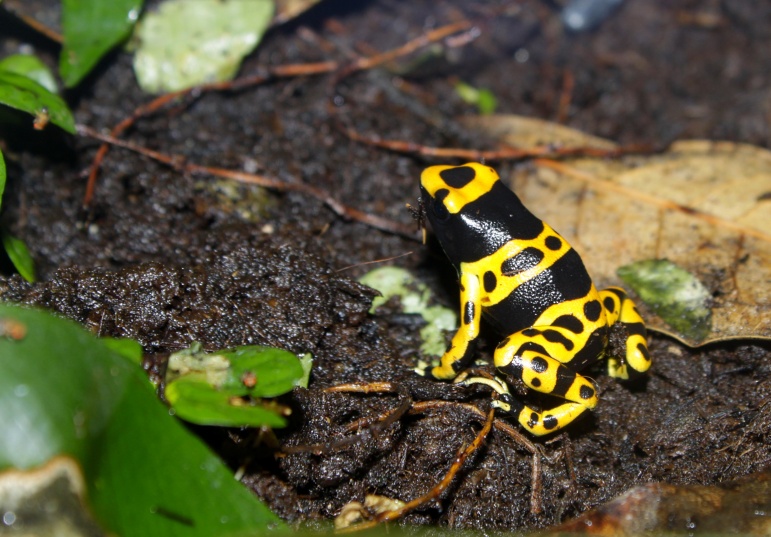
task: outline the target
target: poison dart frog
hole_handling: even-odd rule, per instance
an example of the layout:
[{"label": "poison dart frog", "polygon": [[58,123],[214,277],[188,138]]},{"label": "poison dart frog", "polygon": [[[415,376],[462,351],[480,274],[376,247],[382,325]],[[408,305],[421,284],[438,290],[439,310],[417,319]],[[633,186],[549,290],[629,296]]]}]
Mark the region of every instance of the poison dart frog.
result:
[{"label": "poison dart frog", "polygon": [[[506,337],[494,351],[494,365],[506,377],[520,380],[530,389],[564,399],[563,403],[551,409],[538,411],[513,397],[505,381],[474,377],[462,382],[488,384],[500,394],[492,404],[513,417],[533,435],[544,435],[564,428],[587,410],[594,409],[598,402],[597,388],[593,382],[578,372],[607,357],[609,375],[623,379],[648,371],[651,362],[647,347],[645,325],[635,306],[623,289],[612,287],[598,292],[577,252],[557,232],[526,209],[518,197],[501,182],[495,170],[481,163],[468,163],[461,166],[431,166],[421,176],[421,214],[427,217],[437,238],[460,277],[461,325],[437,367],[422,366],[415,371],[426,376],[444,380],[457,379],[472,359],[482,316]],[[607,356],[610,328],[616,324],[625,339],[621,356]]]}]

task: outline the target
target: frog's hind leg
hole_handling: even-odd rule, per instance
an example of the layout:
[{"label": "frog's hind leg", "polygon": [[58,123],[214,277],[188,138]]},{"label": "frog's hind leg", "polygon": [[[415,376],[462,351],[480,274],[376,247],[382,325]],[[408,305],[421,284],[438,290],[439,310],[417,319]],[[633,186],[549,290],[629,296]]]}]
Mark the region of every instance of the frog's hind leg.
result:
[{"label": "frog's hind leg", "polygon": [[520,425],[534,435],[540,436],[552,433],[570,424],[589,408],[578,403],[565,403],[547,411],[540,412],[515,399],[511,394],[507,394],[494,402],[493,406],[502,410],[516,418]]},{"label": "frog's hind leg", "polygon": [[643,373],[648,370],[651,364],[651,360],[647,346],[647,332],[643,320],[634,303],[622,288],[612,287],[599,292],[609,325],[621,324],[626,334],[625,353],[624,357],[608,356],[608,374],[616,378],[627,379],[637,374]]},{"label": "frog's hind leg", "polygon": [[504,394],[497,406],[515,416],[521,425],[534,435],[544,435],[560,429],[572,422],[585,411],[595,408],[598,402],[597,390],[592,381],[568,367],[552,356],[561,356],[567,364],[575,354],[575,349],[568,350],[571,332],[558,326],[528,328],[509,337],[500,344],[495,353],[495,365],[503,373],[522,380],[524,384],[536,391],[556,396],[567,400],[567,402],[552,409],[539,412],[508,395]]}]

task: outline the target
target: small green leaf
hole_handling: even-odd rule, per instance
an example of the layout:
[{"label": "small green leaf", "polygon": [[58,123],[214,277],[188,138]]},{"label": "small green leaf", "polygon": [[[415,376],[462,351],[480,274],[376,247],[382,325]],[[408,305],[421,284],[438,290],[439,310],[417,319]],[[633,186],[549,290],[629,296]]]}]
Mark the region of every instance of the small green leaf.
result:
[{"label": "small green leaf", "polygon": [[210,537],[265,534],[268,528],[282,526],[282,522],[235,479],[231,471],[177,420],[171,418],[167,407],[160,403],[142,370],[109,349],[107,345],[73,323],[45,312],[9,305],[0,305],[0,450],[0,471],[11,469],[33,469],[60,455],[72,457],[82,467],[86,482],[89,506],[97,519],[112,534],[127,537]]},{"label": "small green leaf", "polygon": [[254,378],[254,386],[247,389],[244,393],[254,397],[275,397],[290,391],[303,376],[303,369],[299,359],[293,354],[285,350],[270,347],[258,346],[244,346],[231,351],[217,353],[231,361],[231,366],[224,386],[232,389],[245,388],[244,378]]},{"label": "small green leaf", "polygon": [[143,350],[141,345],[135,340],[127,338],[115,338],[103,337],[101,340],[107,348],[129,360],[132,363],[140,367],[143,359]]},{"label": "small green leaf", "polygon": [[303,376],[303,366],[295,355],[285,350],[261,346],[244,346],[228,351],[219,351],[208,354],[203,352],[200,344],[193,344],[191,348],[175,353],[169,358],[165,396],[179,417],[191,422],[204,425],[269,427],[284,427],[286,422],[282,415],[287,413],[289,409],[259,398],[274,397],[286,393],[299,383]]},{"label": "small green leaf", "polygon": [[22,240],[10,235],[4,228],[0,233],[4,249],[15,268],[24,279],[29,282],[36,282],[35,265],[30,253],[26,245]]},{"label": "small green leaf", "polygon": [[143,3],[142,0],[63,0],[62,7],[63,46],[60,58],[60,72],[66,86],[72,87],[79,83],[92,69],[96,65],[103,55],[128,37],[138,17]]},{"label": "small green leaf", "polygon": [[37,118],[46,116],[50,122],[71,133],[75,133],[74,119],[66,103],[59,97],[28,77],[12,72],[0,69],[0,103],[13,108],[29,113]]},{"label": "small green leaf", "polygon": [[286,426],[286,420],[279,415],[282,409],[275,405],[271,408],[258,401],[244,399],[236,392],[240,390],[215,389],[205,379],[194,376],[184,376],[166,385],[165,396],[178,417],[187,421],[201,425],[210,425],[240,427],[244,426],[255,427],[265,426],[279,428]]},{"label": "small green leaf", "polygon": [[29,54],[16,54],[0,60],[0,70],[16,73],[26,77],[38,83],[52,93],[57,93],[58,89],[55,77],[48,67],[36,56]]},{"label": "small green leaf", "polygon": [[310,380],[310,375],[312,371],[313,361],[313,355],[310,353],[306,353],[299,356],[300,361],[303,371],[302,377],[298,380],[296,385],[303,388],[307,388]]},{"label": "small green leaf", "polygon": [[2,151],[0,151],[0,207],[1,205],[3,196],[6,183],[6,168]]},{"label": "small green leaf", "polygon": [[497,105],[497,101],[493,93],[487,89],[479,89],[462,82],[458,82],[455,87],[456,92],[462,100],[469,104],[475,105],[481,115],[488,115],[493,113]]},{"label": "small green leaf", "polygon": [[637,293],[645,304],[676,331],[689,338],[699,341],[707,337],[711,329],[711,295],[708,289],[692,274],[668,260],[645,260],[620,267],[617,271],[618,276]]},{"label": "small green leaf", "polygon": [[175,91],[209,82],[229,80],[235,75],[243,58],[255,48],[270,23],[274,10],[274,3],[270,0],[170,0],[162,3],[157,12],[146,14],[137,32],[140,42],[134,58],[134,69],[140,85],[145,91],[152,93]]}]

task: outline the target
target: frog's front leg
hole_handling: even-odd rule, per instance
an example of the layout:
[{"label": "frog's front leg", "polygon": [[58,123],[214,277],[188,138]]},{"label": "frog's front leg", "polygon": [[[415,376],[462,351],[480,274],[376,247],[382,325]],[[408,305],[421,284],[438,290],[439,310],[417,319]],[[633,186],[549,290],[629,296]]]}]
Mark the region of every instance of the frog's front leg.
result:
[{"label": "frog's front leg", "polygon": [[592,381],[552,357],[561,356],[566,352],[565,344],[573,334],[567,329],[554,326],[539,327],[535,326],[518,332],[503,341],[495,351],[495,365],[501,372],[519,379],[531,389],[565,399],[567,402],[554,408],[540,412],[528,406],[509,395],[504,395],[496,406],[514,416],[522,426],[534,435],[543,435],[559,430],[573,421],[585,411],[595,408],[598,402],[597,390]]},{"label": "frog's front leg", "polygon": [[608,374],[616,378],[627,379],[631,376],[645,372],[650,368],[651,360],[647,346],[647,332],[643,321],[634,303],[622,288],[612,287],[599,292],[609,325],[622,324],[627,334],[624,357],[608,356]]},{"label": "frog's front leg", "polygon": [[461,325],[452,339],[450,346],[441,359],[440,365],[429,369],[418,369],[417,373],[439,379],[445,380],[455,378],[461,370],[465,368],[472,359],[474,354],[474,341],[479,334],[481,316],[480,293],[480,284],[479,279],[474,273],[462,272],[460,281],[461,319]]}]

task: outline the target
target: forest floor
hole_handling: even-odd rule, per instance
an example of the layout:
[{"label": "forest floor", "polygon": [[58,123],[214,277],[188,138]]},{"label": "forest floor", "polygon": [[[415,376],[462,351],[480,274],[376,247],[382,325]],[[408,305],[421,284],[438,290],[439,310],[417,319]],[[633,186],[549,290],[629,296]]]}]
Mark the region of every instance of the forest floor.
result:
[{"label": "forest floor", "polygon": [[[375,315],[367,313],[374,293],[355,281],[378,261],[410,269],[446,305],[457,309],[458,291],[454,273],[435,243],[422,246],[419,233],[407,237],[339,216],[317,198],[301,192],[281,192],[177,170],[115,147],[102,164],[93,204],[84,212],[85,176],[99,143],[50,131],[17,133],[5,149],[9,179],[2,221],[29,246],[41,281],[30,285],[15,276],[0,280],[0,297],[40,305],[74,319],[100,335],[131,337],[143,344],[148,374],[161,376],[169,354],[200,340],[208,350],[245,344],[268,344],[315,356],[310,386],[283,398],[293,411],[290,427],[275,431],[280,447],[320,445],[315,453],[255,446],[250,432],[201,429],[202,436],[235,468],[247,465],[243,482],[288,521],[333,518],[346,503],[373,494],[409,501],[439,482],[461,447],[470,443],[480,428],[480,416],[460,404],[429,404],[372,430],[364,427],[355,441],[341,443],[354,419],[372,420],[409,402],[444,401],[471,403],[485,412],[490,406],[488,388],[463,388],[415,376],[422,321],[390,302]],[[443,160],[381,148],[348,138],[341,125],[365,135],[436,147],[490,148],[454,119],[476,111],[453,90],[458,81],[490,90],[497,100],[497,112],[544,118],[619,142],[661,146],[678,139],[707,138],[771,146],[771,8],[762,2],[628,1],[592,32],[572,33],[563,28],[555,2],[373,1],[326,1],[295,20],[271,30],[240,71],[245,76],[272,67],[334,60],[343,65],[355,56],[394,49],[436,27],[468,19],[480,32],[467,44],[443,42],[383,66],[349,74],[284,77],[238,91],[211,92],[138,121],[127,137],[133,142],[198,164],[260,173],[325,189],[339,202],[414,229],[406,203],[416,203],[420,170]],[[533,456],[523,444],[495,428],[442,497],[407,516],[407,521],[470,528],[528,530],[558,524],[644,483],[716,485],[767,469],[771,464],[771,346],[740,341],[692,349],[662,335],[649,335],[653,371],[641,383],[619,383],[597,371],[601,405],[555,438],[537,439],[541,466],[536,510],[532,504]],[[69,97],[79,123],[98,130],[110,128],[151,98],[137,89],[129,53],[118,51]],[[0,42],[8,54],[29,40],[54,63],[58,50],[15,25]],[[323,389],[343,382],[390,382],[399,389],[393,394],[326,393]],[[501,336],[484,331],[479,356],[488,359]],[[494,163],[503,177],[528,161]]]}]

